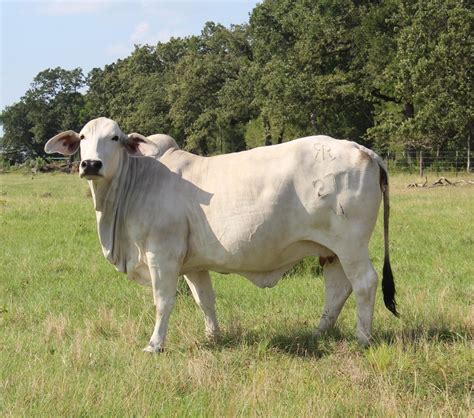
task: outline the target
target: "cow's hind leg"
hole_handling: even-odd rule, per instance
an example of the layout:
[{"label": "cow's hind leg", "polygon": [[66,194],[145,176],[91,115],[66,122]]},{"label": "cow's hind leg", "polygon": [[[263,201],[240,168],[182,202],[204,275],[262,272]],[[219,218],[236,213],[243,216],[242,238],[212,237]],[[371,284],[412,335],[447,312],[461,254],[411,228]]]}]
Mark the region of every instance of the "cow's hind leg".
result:
[{"label": "cow's hind leg", "polygon": [[347,258],[341,257],[340,260],[345,273],[352,286],[355,295],[357,311],[357,338],[362,345],[366,346],[370,343],[374,306],[377,283],[377,275],[373,266],[368,256],[368,251],[365,251],[361,254]]},{"label": "cow's hind leg", "polygon": [[215,296],[210,276],[208,271],[200,271],[202,272],[189,273],[184,276],[196,302],[203,312],[205,317],[205,326],[206,336],[211,339],[216,338],[219,334],[219,328],[215,310]]},{"label": "cow's hind leg", "polygon": [[344,304],[352,291],[352,287],[346,276],[344,271],[337,257],[331,257],[332,261],[327,259],[323,267],[324,269],[325,291],[325,302],[324,309],[319,322],[318,326],[314,332],[314,336],[318,336],[334,325],[341,311]]}]

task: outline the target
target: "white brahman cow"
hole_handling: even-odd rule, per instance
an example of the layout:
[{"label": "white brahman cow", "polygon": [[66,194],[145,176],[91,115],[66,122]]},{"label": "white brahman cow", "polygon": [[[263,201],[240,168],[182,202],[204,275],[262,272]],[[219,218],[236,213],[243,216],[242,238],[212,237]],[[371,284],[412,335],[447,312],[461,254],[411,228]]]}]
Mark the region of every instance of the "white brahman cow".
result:
[{"label": "white brahman cow", "polygon": [[180,150],[172,138],[166,135],[158,135],[147,138],[139,134],[124,134],[115,121],[105,118],[98,118],[87,123],[79,134],[73,131],[63,132],[49,140],[45,147],[46,152],[70,155],[81,149],[80,177],[88,179],[95,207],[99,237],[105,257],[120,271],[143,284],[151,282],[156,310],[155,327],[146,351],[159,353],[164,346],[168,322],[175,300],[179,274],[184,276],[197,303],[204,313],[206,334],[214,338],[219,332],[215,309],[215,298],[209,271],[241,274],[261,288],[274,286],[286,271],[306,256],[318,256],[324,268],[325,288],[325,306],[315,336],[333,326],[348,296],[354,290],[357,307],[357,338],[364,345],[369,344],[377,282],[377,275],[369,258],[368,244],[375,225],[382,196],[384,203],[385,260],[382,284],[385,306],[396,315],[395,289],[389,261],[388,234],[389,206],[387,172],[382,159],[372,151],[356,143],[323,136],[312,136],[281,144],[221,156],[202,157]]}]

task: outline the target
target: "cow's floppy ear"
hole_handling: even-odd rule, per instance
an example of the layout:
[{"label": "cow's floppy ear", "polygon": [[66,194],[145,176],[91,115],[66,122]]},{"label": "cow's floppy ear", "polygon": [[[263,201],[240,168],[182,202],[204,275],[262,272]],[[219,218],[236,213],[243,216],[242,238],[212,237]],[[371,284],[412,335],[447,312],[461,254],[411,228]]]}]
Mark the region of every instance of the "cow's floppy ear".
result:
[{"label": "cow's floppy ear", "polygon": [[71,131],[66,131],[59,134],[50,139],[45,145],[44,149],[46,153],[50,154],[55,153],[59,153],[63,155],[71,155],[77,152],[79,147],[81,138],[79,134],[75,132],[70,130]]},{"label": "cow's floppy ear", "polygon": [[140,134],[136,133],[132,133],[124,138],[123,144],[126,150],[131,156],[136,157],[144,157],[142,156],[150,157],[155,156],[159,151],[159,150],[155,143],[149,140],[144,136]]}]

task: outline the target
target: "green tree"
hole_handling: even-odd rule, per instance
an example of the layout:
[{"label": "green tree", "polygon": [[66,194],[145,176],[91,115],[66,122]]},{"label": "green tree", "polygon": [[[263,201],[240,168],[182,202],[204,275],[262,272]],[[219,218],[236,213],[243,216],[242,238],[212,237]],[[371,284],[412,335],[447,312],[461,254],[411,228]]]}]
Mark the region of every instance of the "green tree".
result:
[{"label": "green tree", "polygon": [[[384,59],[366,73],[374,80],[372,85],[375,95],[383,99],[376,109],[374,116],[377,124],[367,132],[379,145],[396,149],[435,150],[461,148],[472,131],[473,120],[472,63],[473,58],[472,41],[473,11],[464,1],[446,0],[415,1],[400,1],[391,3],[393,14],[387,20],[392,27],[388,32],[393,36],[385,42],[385,46],[390,45]],[[383,75],[377,78],[376,73]]]},{"label": "green tree", "polygon": [[32,126],[28,119],[28,107],[24,101],[20,101],[5,108],[0,115],[0,122],[4,130],[4,134],[1,140],[0,144],[2,151],[3,158],[7,159],[13,162],[21,162],[29,155],[33,154],[38,155],[39,149],[36,150],[37,144],[31,141],[32,137],[30,130]]},{"label": "green tree", "polygon": [[160,43],[153,47],[148,45],[136,47],[133,53],[127,58],[105,66],[104,69],[95,68],[88,75],[89,88],[86,97],[91,117],[105,116],[116,120],[125,131],[138,131],[146,135],[162,132],[174,135],[182,145],[181,131],[173,128],[169,115],[170,107],[168,89],[174,80],[176,65],[184,54],[188,47],[189,39],[172,39],[166,43]]},{"label": "green tree", "polygon": [[239,87],[235,83],[239,78],[239,73],[248,63],[250,51],[245,28],[240,26],[233,26],[229,29],[209,21],[204,28],[200,37],[194,38],[187,52],[178,62],[175,69],[174,82],[169,87],[170,116],[175,129],[182,129],[186,139],[185,148],[206,155],[221,152],[237,151],[245,148],[244,133],[244,125],[249,119],[249,112],[245,110],[246,106],[237,100],[233,103],[233,95],[238,93]]},{"label": "green tree", "polygon": [[22,158],[28,154],[43,155],[43,142],[61,129],[78,129],[89,118],[106,116],[116,120],[125,131],[138,131],[146,135],[162,132],[173,135],[183,148],[205,155],[237,151],[250,147],[281,142],[308,134],[327,134],[368,144],[379,150],[427,150],[460,149],[472,135],[473,123],[472,57],[473,9],[465,0],[382,0],[263,0],[251,13],[249,24],[226,27],[210,22],[206,23],[200,35],[151,45],[136,46],[129,57],[91,71],[87,78],[88,92],[83,94],[85,80],[81,70],[48,69],[38,74],[20,102],[5,108],[0,116],[4,129],[2,148]]},{"label": "green tree", "polygon": [[358,26],[365,9],[360,3],[347,0],[313,2],[305,0],[275,0],[264,2],[255,8],[250,19],[250,23],[255,64],[259,69],[260,76],[258,80],[258,98],[264,126],[273,143],[297,136],[318,133],[324,133],[339,137],[344,137],[360,141],[367,127],[371,125],[371,104],[357,89],[358,73],[351,67],[356,48],[355,30]]},{"label": "green tree", "polygon": [[34,79],[29,89],[17,104],[4,108],[0,117],[4,132],[2,145],[14,159],[21,160],[29,156],[45,156],[43,148],[45,142],[59,131],[69,129],[79,130],[84,122],[84,97],[80,90],[84,87],[85,80],[81,69],[66,70],[59,67],[52,69],[47,69],[39,73]]}]

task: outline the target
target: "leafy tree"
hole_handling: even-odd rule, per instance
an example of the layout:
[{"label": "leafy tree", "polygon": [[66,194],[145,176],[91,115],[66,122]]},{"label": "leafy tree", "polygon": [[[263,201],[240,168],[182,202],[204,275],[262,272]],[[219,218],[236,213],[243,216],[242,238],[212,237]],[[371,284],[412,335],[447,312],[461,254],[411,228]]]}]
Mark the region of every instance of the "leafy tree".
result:
[{"label": "leafy tree", "polygon": [[37,148],[37,144],[31,141],[32,135],[30,131],[32,126],[28,119],[29,108],[23,100],[5,108],[0,115],[0,122],[3,126],[4,134],[0,143],[4,158],[14,162],[21,162],[30,154],[39,154],[31,150]]},{"label": "leafy tree", "polygon": [[251,147],[283,142],[300,136],[319,133],[363,142],[380,150],[422,150],[461,149],[471,136],[473,127],[472,53],[473,10],[465,0],[263,0],[251,13],[249,24],[226,27],[210,22],[206,23],[200,35],[151,45],[136,46],[129,57],[91,71],[85,80],[81,70],[48,69],[38,74],[31,86],[19,102],[5,108],[0,116],[5,134],[1,141],[2,150],[20,160],[28,155],[42,156],[44,140],[63,129],[80,129],[86,120],[104,115],[116,120],[125,131],[138,131],[146,135],[162,132],[172,134],[183,148],[205,155],[237,151]]},{"label": "leafy tree", "polygon": [[407,1],[392,2],[395,12],[391,19],[392,29],[388,32],[393,35],[387,43],[392,45],[383,64],[378,66],[378,72],[384,74],[385,80],[380,83],[383,87],[373,86],[382,98],[386,99],[384,104],[377,108],[374,117],[377,122],[376,126],[368,131],[368,135],[378,139],[379,147],[382,143],[392,148],[439,150],[443,148],[459,148],[471,132],[473,123],[472,63],[472,30],[473,12],[463,1],[441,0],[411,2]]},{"label": "leafy tree", "polygon": [[450,148],[461,146],[460,141],[467,136],[473,125],[474,111],[473,107],[474,99],[472,85],[473,81],[472,64],[474,58],[472,46],[472,25],[474,13],[460,2],[441,0],[435,0],[425,4],[421,2],[411,26],[402,35],[400,42],[400,54],[410,58],[413,64],[410,69],[406,68],[407,61],[401,61],[400,66],[409,76],[409,82],[414,88],[414,101],[417,111],[407,129],[411,141],[418,146],[439,149],[446,146]]},{"label": "leafy tree", "polygon": [[21,160],[29,156],[45,156],[43,148],[45,142],[59,131],[69,129],[80,129],[84,122],[84,115],[82,111],[84,104],[84,98],[80,91],[86,83],[81,69],[77,68],[69,71],[58,67],[57,68],[44,70],[35,77],[29,89],[18,103],[7,107],[3,110],[0,118],[4,131],[2,142],[2,147],[6,149],[14,160]]},{"label": "leafy tree", "polygon": [[194,39],[186,55],[182,57],[176,65],[174,83],[169,86],[170,116],[175,129],[182,129],[186,139],[185,148],[205,155],[220,152],[236,151],[245,148],[244,136],[241,118],[247,119],[248,115],[241,105],[223,107],[231,103],[231,97],[238,89],[235,82],[239,77],[240,69],[244,68],[249,59],[250,49],[246,36],[245,28],[237,25],[227,29],[221,25],[208,22],[204,28],[200,37]]},{"label": "leafy tree", "polygon": [[256,65],[260,68],[259,90],[258,94],[264,123],[272,133],[272,142],[281,142],[284,136],[290,137],[318,133],[323,133],[360,140],[370,123],[371,104],[357,91],[357,74],[351,66],[355,48],[354,30],[359,23],[363,8],[354,2],[347,0],[317,2],[292,0],[275,0],[265,2],[255,8],[250,20]]},{"label": "leafy tree", "polygon": [[180,131],[173,128],[169,114],[170,106],[168,94],[168,86],[173,83],[175,75],[175,67],[188,48],[189,39],[173,39],[166,43],[160,43],[155,47],[147,46],[137,46],[132,54],[125,59],[104,67],[104,69],[95,68],[89,74],[88,78],[89,90],[87,94],[91,117],[105,116],[116,120],[125,131],[138,131],[146,135],[163,132],[177,136],[177,141],[182,143]]}]

